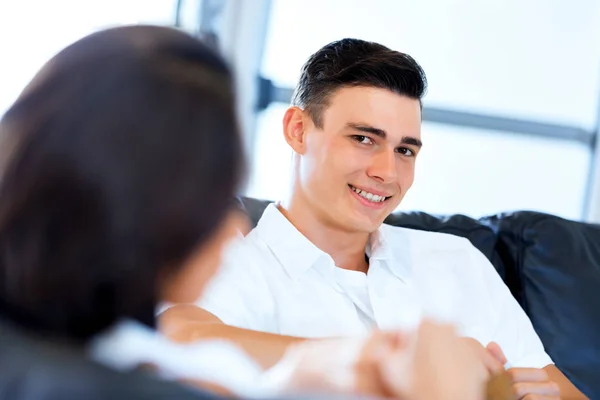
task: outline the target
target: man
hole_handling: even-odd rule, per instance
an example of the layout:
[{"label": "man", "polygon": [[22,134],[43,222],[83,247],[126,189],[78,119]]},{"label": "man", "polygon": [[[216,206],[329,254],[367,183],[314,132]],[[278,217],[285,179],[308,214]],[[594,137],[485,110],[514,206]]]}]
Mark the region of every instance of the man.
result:
[{"label": "man", "polygon": [[528,319],[486,258],[465,239],[449,235],[387,226],[382,222],[398,205],[413,183],[416,158],[421,148],[421,101],[426,89],[426,78],[422,69],[411,57],[377,44],[354,39],[345,39],[327,45],[310,57],[304,67],[290,107],[283,118],[284,137],[294,152],[291,195],[284,201],[268,207],[257,226],[242,242],[233,247],[219,276],[197,307],[180,305],[169,309],[162,317],[163,330],[177,340],[191,340],[201,337],[222,337],[238,342],[266,366],[279,359],[289,344],[301,339],[363,334],[374,328],[411,330],[424,315],[453,323],[473,346],[489,345],[481,357],[493,355],[500,366],[508,362],[518,398],[534,399],[565,398],[585,398],[552,363]]}]

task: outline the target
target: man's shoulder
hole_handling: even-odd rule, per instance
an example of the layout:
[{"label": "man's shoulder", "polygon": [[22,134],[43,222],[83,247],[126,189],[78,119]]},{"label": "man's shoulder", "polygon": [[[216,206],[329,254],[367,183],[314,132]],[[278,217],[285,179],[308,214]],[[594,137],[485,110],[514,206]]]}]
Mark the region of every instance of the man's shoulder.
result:
[{"label": "man's shoulder", "polygon": [[381,228],[386,238],[393,247],[397,243],[408,242],[410,245],[420,247],[422,246],[428,249],[462,249],[469,250],[474,248],[470,241],[463,237],[447,233],[429,231],[383,224]]},{"label": "man's shoulder", "polygon": [[223,260],[224,264],[231,266],[241,265],[245,268],[258,268],[265,265],[265,262],[269,261],[269,257],[270,253],[268,247],[264,241],[260,239],[255,229],[244,236],[241,235],[232,241],[227,247],[223,253]]}]

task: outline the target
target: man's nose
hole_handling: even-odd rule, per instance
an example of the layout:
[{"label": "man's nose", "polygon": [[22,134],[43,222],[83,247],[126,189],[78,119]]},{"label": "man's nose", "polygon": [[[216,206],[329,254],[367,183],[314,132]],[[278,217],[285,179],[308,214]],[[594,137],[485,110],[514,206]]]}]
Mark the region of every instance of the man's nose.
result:
[{"label": "man's nose", "polygon": [[367,172],[369,176],[383,183],[390,183],[395,181],[397,177],[396,162],[396,155],[393,149],[385,149],[376,153],[373,158],[372,163]]}]

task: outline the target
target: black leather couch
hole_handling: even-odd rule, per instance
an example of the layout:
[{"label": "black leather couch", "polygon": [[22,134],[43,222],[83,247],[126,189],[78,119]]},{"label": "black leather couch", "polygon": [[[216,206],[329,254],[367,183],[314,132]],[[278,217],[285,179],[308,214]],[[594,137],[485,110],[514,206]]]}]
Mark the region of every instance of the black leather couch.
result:
[{"label": "black leather couch", "polygon": [[[548,353],[559,367],[579,389],[592,399],[600,399],[600,226],[571,221],[541,213],[524,211],[487,217],[478,220],[459,215],[447,216],[435,216],[420,212],[392,214],[385,222],[393,225],[422,230],[449,233],[467,238],[489,259],[530,318]],[[261,200],[241,198],[243,207],[255,226],[269,201]]]}]

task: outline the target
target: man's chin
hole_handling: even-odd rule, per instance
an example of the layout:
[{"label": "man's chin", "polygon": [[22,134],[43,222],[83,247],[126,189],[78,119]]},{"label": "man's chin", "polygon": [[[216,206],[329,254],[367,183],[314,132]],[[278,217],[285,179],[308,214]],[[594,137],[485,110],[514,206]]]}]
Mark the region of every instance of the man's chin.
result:
[{"label": "man's chin", "polygon": [[337,225],[341,228],[349,232],[360,233],[372,233],[378,230],[383,223],[385,219],[389,214],[389,209],[375,210],[369,210],[352,202],[349,204],[329,210],[329,214],[332,221],[337,221]]},{"label": "man's chin", "polygon": [[370,218],[364,215],[359,215],[352,219],[352,221],[349,225],[357,232],[372,233],[377,231],[383,223],[385,217],[381,216],[377,218]]}]

